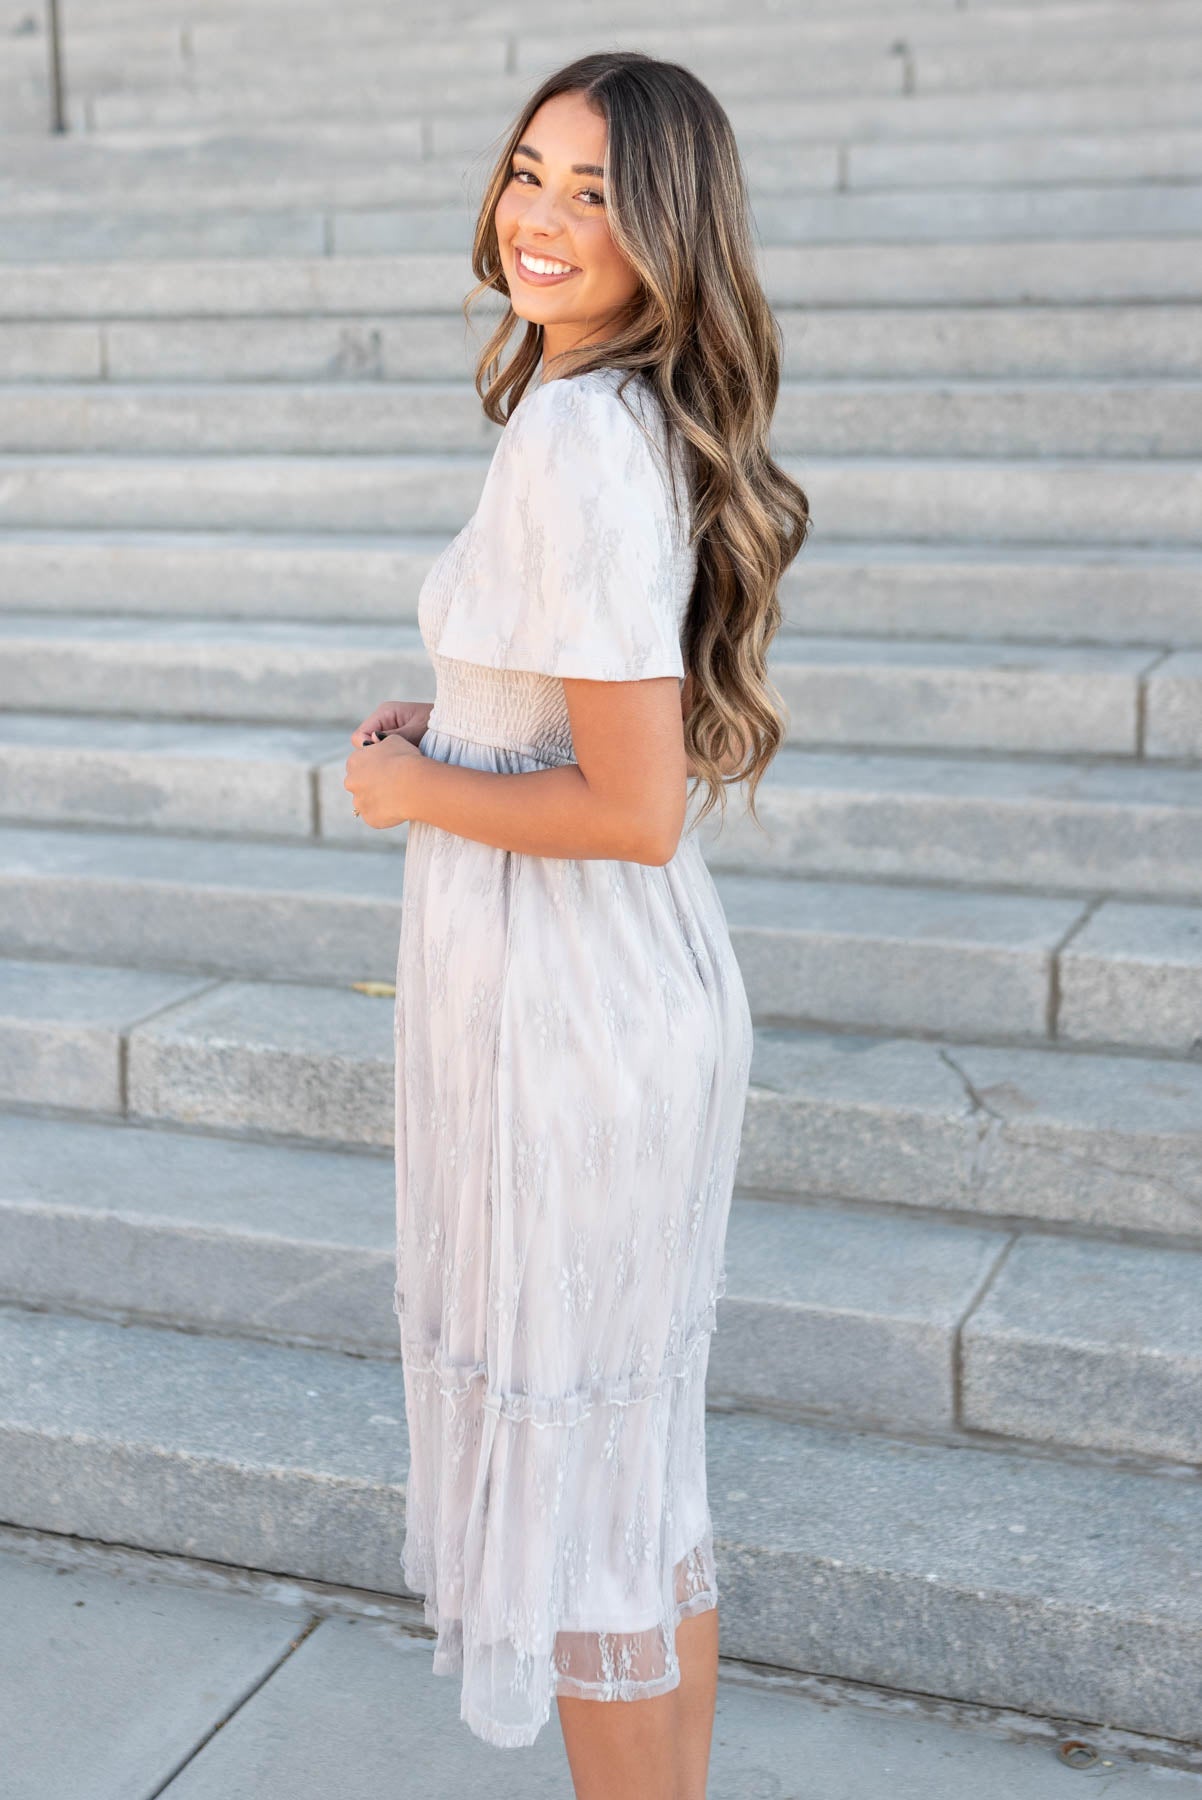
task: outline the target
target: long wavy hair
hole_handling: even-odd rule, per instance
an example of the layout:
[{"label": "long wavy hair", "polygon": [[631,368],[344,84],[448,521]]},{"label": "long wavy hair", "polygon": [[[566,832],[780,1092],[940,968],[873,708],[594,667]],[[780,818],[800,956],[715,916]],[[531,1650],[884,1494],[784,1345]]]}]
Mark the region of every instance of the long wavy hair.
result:
[{"label": "long wavy hair", "polygon": [[[490,290],[509,297],[495,225],[495,207],[511,177],[513,155],[538,107],[558,93],[579,92],[606,119],[605,212],[613,240],[641,279],[640,289],[605,338],[555,358],[557,376],[610,367],[642,373],[658,395],[671,443],[683,439],[698,563],[681,646],[687,677],[682,708],[686,754],[708,792],[694,825],[719,802],[725,819],[726,784],[748,782],[747,804],[758,825],[754,791],[787,732],[788,708],[767,674],[767,652],[782,620],[778,591],[781,576],[806,541],[810,519],[807,496],[769,454],[768,439],[780,382],[781,333],[758,278],[744,171],[728,116],[709,89],[685,67],[635,51],[603,51],[576,59],[542,81],[505,140],[483,194],[470,261],[479,283],[463,301],[464,316]],[[475,382],[486,416],[500,425],[511,415],[543,359],[543,327],[518,316],[510,303],[478,358]],[[503,368],[501,355],[519,324],[524,336]]]}]

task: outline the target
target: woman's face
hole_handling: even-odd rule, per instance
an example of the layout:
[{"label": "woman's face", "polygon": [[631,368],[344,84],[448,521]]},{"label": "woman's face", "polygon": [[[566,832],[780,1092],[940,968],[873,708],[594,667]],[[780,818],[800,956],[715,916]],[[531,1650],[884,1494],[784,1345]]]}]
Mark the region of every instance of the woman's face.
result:
[{"label": "woman's face", "polygon": [[[497,204],[494,220],[513,310],[521,317],[544,327],[543,362],[588,340],[607,335],[611,319],[639,292],[639,276],[613,242],[607,221],[602,170],[607,136],[606,121],[577,92],[554,95],[535,111],[512,158],[509,179]],[[567,273],[540,273],[523,267],[522,250],[534,257],[539,268],[567,269]]]}]

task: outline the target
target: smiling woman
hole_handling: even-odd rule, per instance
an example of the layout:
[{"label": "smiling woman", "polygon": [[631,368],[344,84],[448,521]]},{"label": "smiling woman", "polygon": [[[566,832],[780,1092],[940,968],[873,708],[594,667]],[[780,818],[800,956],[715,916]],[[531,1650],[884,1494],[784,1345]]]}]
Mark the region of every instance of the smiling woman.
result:
[{"label": "smiling woman", "polygon": [[614,240],[606,215],[603,161],[607,138],[606,119],[580,92],[555,93],[539,107],[511,156],[510,177],[496,204],[494,222],[501,259],[511,290],[522,297],[514,308],[542,328],[544,366],[565,350],[588,342],[588,329],[601,334],[639,292],[640,277]]},{"label": "smiling woman", "polygon": [[[345,782],[368,825],[409,823],[396,989],[396,1290],[410,1446],[402,1569],[435,1632],[434,1673],[460,1676],[460,1718],[491,1745],[532,1745],[557,1702],[578,1800],[703,1800],[717,1676],[717,1566],[705,1478],[705,1382],[751,1063],[752,1018],[722,904],[688,815],[690,776],[714,796],[729,780],[758,779],[784,733],[764,661],[779,618],[778,577],[805,538],[806,499],[767,453],[780,347],[754,268],[736,152],[724,112],[688,71],[633,52],[583,58],[543,85],[517,123],[489,186],[472,257],[477,276],[511,303],[476,372],[486,415],[505,423],[472,518],[432,564],[419,595],[418,622],[437,680],[433,707],[388,701],[358,728]],[[503,367],[500,352],[524,322],[525,339]]]}]

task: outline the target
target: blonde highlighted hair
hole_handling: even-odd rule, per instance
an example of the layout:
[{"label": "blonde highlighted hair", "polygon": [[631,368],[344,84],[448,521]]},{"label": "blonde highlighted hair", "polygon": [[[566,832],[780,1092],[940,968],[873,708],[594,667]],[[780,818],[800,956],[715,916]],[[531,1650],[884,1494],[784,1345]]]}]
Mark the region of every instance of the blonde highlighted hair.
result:
[{"label": "blonde highlighted hair", "polygon": [[[768,439],[780,382],[781,333],[758,278],[744,173],[728,116],[708,88],[685,67],[636,52],[606,51],[580,57],[547,78],[531,96],[507,137],[482,198],[471,258],[478,285],[464,300],[464,314],[489,290],[508,296],[495,224],[496,204],[511,178],[514,153],[538,107],[558,93],[579,92],[606,119],[605,206],[611,236],[641,280],[640,290],[606,337],[554,359],[563,377],[602,367],[641,372],[657,393],[668,427],[688,448],[692,528],[699,558],[682,644],[687,675],[682,706],[686,754],[708,792],[695,824],[719,802],[725,816],[726,784],[747,782],[750,814],[759,781],[784,739],[788,713],[767,672],[767,650],[781,623],[779,580],[806,540],[810,519],[807,496],[769,454]],[[537,371],[543,354],[542,326],[520,318],[511,303],[478,357],[475,385],[491,421],[504,424]],[[524,335],[503,368],[500,355],[520,324]]]}]

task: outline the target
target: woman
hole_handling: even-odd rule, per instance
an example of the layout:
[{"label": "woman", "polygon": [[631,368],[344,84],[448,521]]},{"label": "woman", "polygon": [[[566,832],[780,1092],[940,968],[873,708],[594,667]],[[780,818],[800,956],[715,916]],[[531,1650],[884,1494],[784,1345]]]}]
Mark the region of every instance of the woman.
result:
[{"label": "woman", "polygon": [[[717,1682],[717,1593],[705,1466],[705,1377],[750,1066],[752,1019],[720,900],[687,817],[690,776],[709,787],[703,818],[730,779],[757,782],[784,734],[764,665],[779,619],[777,582],[808,530],[806,497],[769,457],[766,440],[779,380],[779,338],[754,270],[742,173],[726,114],[684,68],[630,52],[585,56],[543,83],[513,131],[485,196],[472,257],[480,287],[507,294],[511,307],[482,353],[476,379],[487,416],[504,425],[474,517],[432,566],[419,594],[419,625],[438,680],[435,703],[385,702],[355,731],[345,784],[370,827],[409,823],[396,992],[397,1308],[411,1449],[402,1572],[437,1632],[433,1671],[462,1674],[460,1716],[478,1736],[501,1747],[532,1744],[556,1699],[578,1800],[699,1800],[705,1791]],[[521,319],[526,333],[503,370],[499,354]]]}]

